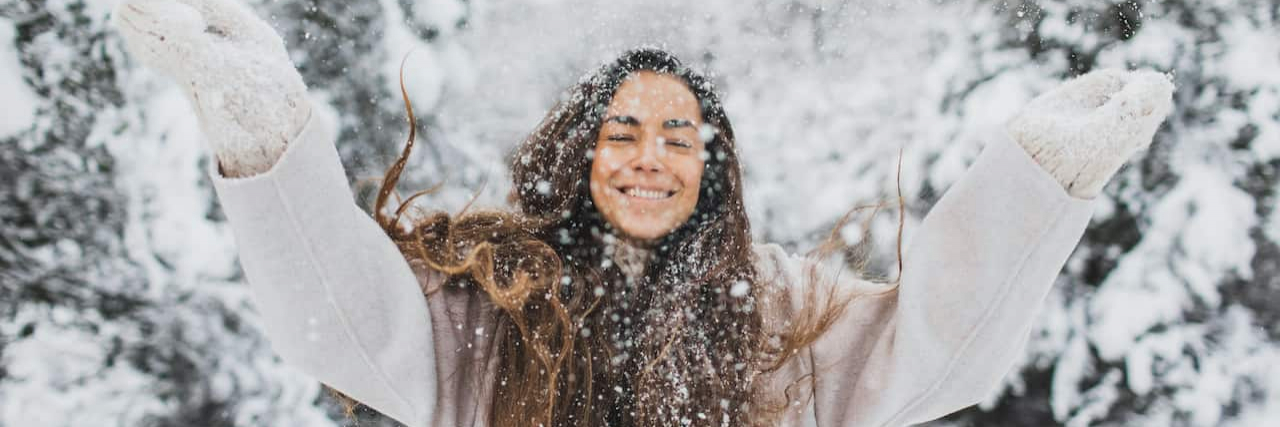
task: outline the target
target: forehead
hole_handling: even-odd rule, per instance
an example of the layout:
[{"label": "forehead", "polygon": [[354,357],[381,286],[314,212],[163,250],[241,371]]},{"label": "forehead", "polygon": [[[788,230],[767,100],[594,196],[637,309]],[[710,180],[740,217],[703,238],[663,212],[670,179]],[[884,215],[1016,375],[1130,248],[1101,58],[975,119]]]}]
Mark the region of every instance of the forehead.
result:
[{"label": "forehead", "polygon": [[665,119],[681,118],[700,123],[701,115],[700,104],[696,97],[680,78],[667,74],[662,74],[649,71],[639,71],[629,75],[617,89],[609,106],[607,115],[626,115],[634,117],[642,122],[649,118]]}]

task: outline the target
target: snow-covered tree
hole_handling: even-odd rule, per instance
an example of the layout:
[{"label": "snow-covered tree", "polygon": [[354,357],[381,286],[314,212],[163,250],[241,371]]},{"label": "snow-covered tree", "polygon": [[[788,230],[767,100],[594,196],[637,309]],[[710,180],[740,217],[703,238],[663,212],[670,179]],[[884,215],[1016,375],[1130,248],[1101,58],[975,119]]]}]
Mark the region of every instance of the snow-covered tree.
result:
[{"label": "snow-covered tree", "polygon": [[[0,122],[0,243],[0,425],[68,426],[332,425],[344,419],[315,382],[278,360],[262,337],[236,261],[233,239],[225,228],[207,177],[208,161],[193,114],[176,86],[130,59],[108,20],[113,1],[53,0],[0,3],[0,82],[7,106]],[[426,55],[434,31],[408,31],[416,21],[436,25],[424,15],[403,23],[383,9],[407,7],[393,2],[296,2],[263,3],[258,12],[274,16],[315,93],[343,112],[344,153],[353,174],[377,174],[408,134],[395,85],[399,56],[415,42],[424,45],[415,55]],[[413,87],[419,111],[431,114],[431,96],[444,82],[428,79]],[[441,75],[447,61],[418,61],[417,74]],[[452,26],[460,25],[467,9],[455,7]],[[394,46],[382,33],[404,33]]]},{"label": "snow-covered tree", "polygon": [[[280,33],[318,104],[339,116],[339,150],[354,186],[380,176],[408,136],[398,84],[401,67],[419,120],[419,145],[403,185],[407,190],[447,181],[426,203],[453,211],[480,191],[480,204],[501,205],[506,192],[505,153],[529,131],[564,88],[598,62],[640,43],[661,44],[716,76],[744,153],[747,204],[757,238],[804,251],[821,239],[849,207],[894,196],[900,150],[909,244],[917,222],[1007,119],[1031,98],[1070,77],[1103,67],[1148,67],[1170,73],[1178,87],[1174,113],[1143,158],[1123,170],[1098,199],[1095,219],[1046,304],[1024,357],[1000,390],[981,405],[938,421],[936,425],[1264,425],[1280,416],[1280,219],[1275,214],[1280,177],[1280,0],[1002,1],[721,0],[644,2],[433,0],[249,0]],[[278,361],[262,336],[207,176],[208,161],[194,117],[177,86],[129,58],[108,22],[111,0],[8,0],[0,6],[0,302],[0,425],[72,426],[335,425],[348,422],[317,383]],[[897,214],[890,209],[871,223],[872,273],[891,275]],[[392,425],[374,414],[359,413],[360,425]]]},{"label": "snow-covered tree", "polygon": [[1280,181],[1280,67],[1280,2],[1134,1],[1112,2],[1042,1],[1038,2],[981,2],[963,5],[978,21],[950,49],[973,60],[957,68],[948,82],[953,102],[942,107],[957,117],[984,113],[961,107],[1029,95],[1060,79],[1104,67],[1146,67],[1168,72],[1177,83],[1176,110],[1143,159],[1122,172],[1102,197],[1095,220],[1069,263],[1050,301],[1019,372],[1011,376],[1006,390],[981,407],[951,418],[968,425],[1261,425],[1276,418],[1280,391],[1276,369],[1280,283],[1280,253],[1277,249],[1276,194]]}]

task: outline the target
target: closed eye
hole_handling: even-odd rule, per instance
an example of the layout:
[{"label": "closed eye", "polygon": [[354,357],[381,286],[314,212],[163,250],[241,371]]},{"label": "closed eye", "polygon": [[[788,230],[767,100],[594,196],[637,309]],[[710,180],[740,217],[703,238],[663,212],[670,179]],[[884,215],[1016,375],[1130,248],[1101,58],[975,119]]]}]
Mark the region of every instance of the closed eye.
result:
[{"label": "closed eye", "polygon": [[610,135],[605,138],[609,141],[633,141],[636,139],[632,135],[622,134],[617,134],[613,135]]},{"label": "closed eye", "polygon": [[693,146],[692,144],[682,140],[667,140],[667,144],[682,148],[692,148]]}]

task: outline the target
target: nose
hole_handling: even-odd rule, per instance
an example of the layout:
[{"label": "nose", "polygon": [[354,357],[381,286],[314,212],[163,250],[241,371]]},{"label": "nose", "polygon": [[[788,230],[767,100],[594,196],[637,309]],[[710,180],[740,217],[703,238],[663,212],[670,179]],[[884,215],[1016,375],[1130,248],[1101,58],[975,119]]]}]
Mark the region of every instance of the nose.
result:
[{"label": "nose", "polygon": [[640,147],[638,155],[632,162],[632,169],[637,172],[659,172],[664,170],[665,166],[662,161],[662,157],[664,153],[663,144],[665,142],[662,137],[656,137],[652,138],[646,138]]}]

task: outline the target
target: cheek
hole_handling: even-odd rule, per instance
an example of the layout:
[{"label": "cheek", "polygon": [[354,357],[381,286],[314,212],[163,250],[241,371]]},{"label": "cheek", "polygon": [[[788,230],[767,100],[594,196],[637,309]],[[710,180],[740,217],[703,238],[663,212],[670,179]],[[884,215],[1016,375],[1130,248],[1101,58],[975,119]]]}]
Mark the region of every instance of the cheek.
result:
[{"label": "cheek", "polygon": [[693,191],[686,191],[686,196],[681,199],[688,201],[685,203],[695,204],[700,194],[700,188],[705,166],[705,162],[699,160],[695,161],[690,161],[687,165],[683,165],[677,172],[678,177],[687,190]]},{"label": "cheek", "polygon": [[602,148],[593,151],[591,167],[593,177],[598,176],[602,178],[607,178],[612,176],[614,172],[620,168],[621,164],[616,153],[608,148]]},{"label": "cheek", "polygon": [[682,165],[676,172],[683,183],[688,186],[697,187],[701,182],[706,166],[705,161],[696,158],[686,162],[686,164]]},{"label": "cheek", "polygon": [[588,182],[592,199],[599,209],[604,207],[602,205],[607,204],[607,200],[603,197],[609,183],[609,179],[616,168],[609,167],[614,163],[605,157],[609,150],[597,150],[592,160],[591,167],[591,171]]},{"label": "cheek", "polygon": [[604,147],[595,150],[592,157],[593,161],[592,166],[593,170],[598,169],[607,176],[611,176],[616,171],[622,168],[624,163],[624,159],[627,155],[625,149],[620,150],[615,148]]}]

